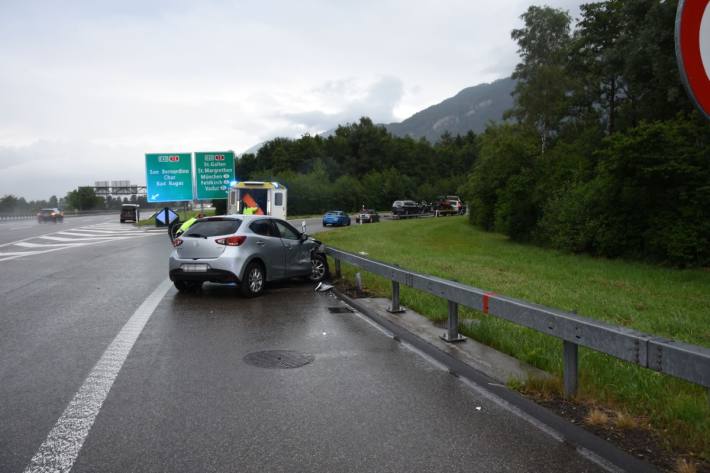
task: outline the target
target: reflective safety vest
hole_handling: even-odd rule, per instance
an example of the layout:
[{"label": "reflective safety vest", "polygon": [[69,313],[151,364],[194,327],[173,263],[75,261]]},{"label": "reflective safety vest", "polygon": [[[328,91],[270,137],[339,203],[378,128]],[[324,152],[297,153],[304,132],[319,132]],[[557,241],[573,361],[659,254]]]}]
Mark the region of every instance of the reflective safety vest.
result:
[{"label": "reflective safety vest", "polygon": [[244,215],[254,215],[256,211],[256,208],[248,207],[247,206],[244,210]]},{"label": "reflective safety vest", "polygon": [[196,218],[194,216],[183,223],[180,227],[178,231],[181,233],[184,233],[196,220]]}]

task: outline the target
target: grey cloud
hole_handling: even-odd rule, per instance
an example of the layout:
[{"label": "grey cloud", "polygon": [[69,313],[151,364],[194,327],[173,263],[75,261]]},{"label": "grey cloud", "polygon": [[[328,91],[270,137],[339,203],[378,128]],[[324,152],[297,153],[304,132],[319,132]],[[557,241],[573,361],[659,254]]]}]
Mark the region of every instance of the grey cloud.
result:
[{"label": "grey cloud", "polygon": [[0,147],[0,195],[11,194],[22,196],[30,200],[45,199],[52,195],[63,196],[69,191],[83,185],[92,185],[97,180],[111,180],[128,179],[137,184],[144,184],[145,180],[143,165],[144,147],[113,146],[71,141],[62,142],[58,141],[41,140],[25,146],[12,147],[4,146]]},{"label": "grey cloud", "polygon": [[[394,110],[401,100],[404,93],[404,85],[400,79],[392,77],[383,77],[364,89],[358,87],[351,81],[329,81],[315,91],[327,97],[337,94],[339,99],[345,98],[340,110],[332,113],[328,113],[318,110],[313,110],[296,113],[285,113],[280,116],[286,120],[294,127],[305,127],[308,131],[319,132],[331,129],[340,124],[357,120],[362,116],[368,116],[376,122],[390,122],[395,119]],[[356,98],[346,99],[350,96]]]}]

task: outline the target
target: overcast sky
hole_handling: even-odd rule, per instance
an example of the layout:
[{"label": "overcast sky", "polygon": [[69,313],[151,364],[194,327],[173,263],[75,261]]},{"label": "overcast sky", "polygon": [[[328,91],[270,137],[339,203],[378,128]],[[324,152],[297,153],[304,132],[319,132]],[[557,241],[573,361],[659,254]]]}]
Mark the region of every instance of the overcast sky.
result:
[{"label": "overcast sky", "polygon": [[[274,136],[298,137],[305,133],[317,133],[366,115],[378,122],[399,121],[468,87],[510,75],[518,59],[509,31],[521,24],[519,17],[532,2],[528,0],[502,0],[420,1],[416,0],[298,1],[165,1],[161,0],[77,1],[1,0],[0,13],[0,195],[13,194],[30,199],[44,199],[99,180],[128,179],[138,185],[145,185],[144,152],[182,152],[231,149],[239,153]],[[551,0],[543,3],[569,10],[576,18],[581,0]]]}]

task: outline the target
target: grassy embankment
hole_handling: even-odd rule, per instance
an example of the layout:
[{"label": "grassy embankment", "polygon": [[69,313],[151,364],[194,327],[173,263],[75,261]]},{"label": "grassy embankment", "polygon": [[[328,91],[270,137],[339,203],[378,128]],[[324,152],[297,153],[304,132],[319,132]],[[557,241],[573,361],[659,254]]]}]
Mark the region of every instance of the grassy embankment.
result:
[{"label": "grassy embankment", "polygon": [[[334,247],[353,252],[365,251],[372,258],[396,264],[408,269],[458,281],[491,291],[636,329],[647,333],[710,347],[710,273],[707,269],[679,270],[626,261],[602,259],[576,255],[514,243],[501,235],[483,232],[467,224],[464,216],[437,219],[389,221],[319,234],[319,239]],[[710,460],[710,409],[707,392],[700,387],[616,359],[584,348],[580,348],[580,386],[578,400],[587,403],[597,403],[643,418],[673,446],[688,450]],[[531,384],[526,389],[559,391],[562,368],[562,346],[559,340],[463,307],[460,317],[479,319],[480,323],[461,330],[464,334],[556,375],[558,379],[552,386]],[[446,301],[402,286],[401,298],[404,305],[437,321],[446,320]],[[362,273],[365,290],[389,297],[390,282],[370,274]],[[352,278],[355,269],[343,264],[343,277]]]}]

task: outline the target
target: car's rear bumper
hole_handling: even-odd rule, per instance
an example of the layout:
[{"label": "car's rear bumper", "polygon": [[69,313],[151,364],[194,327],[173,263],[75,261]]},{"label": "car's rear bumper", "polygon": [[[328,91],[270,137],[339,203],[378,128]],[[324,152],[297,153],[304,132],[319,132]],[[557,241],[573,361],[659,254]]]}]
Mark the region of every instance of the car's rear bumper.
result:
[{"label": "car's rear bumper", "polygon": [[[231,247],[227,246],[218,258],[202,258],[198,259],[186,258],[179,258],[175,249],[169,258],[169,274],[172,281],[176,280],[175,278],[182,280],[223,282],[238,282],[245,266],[247,262],[246,255],[241,252],[239,247]],[[187,272],[182,269],[183,264],[196,264],[194,263],[207,264],[207,271],[193,272],[191,271]]]},{"label": "car's rear bumper", "polygon": [[204,272],[186,272],[178,268],[169,271],[169,276],[171,281],[204,281],[225,283],[230,282],[239,282],[239,278],[232,272],[224,270],[211,268]]}]

